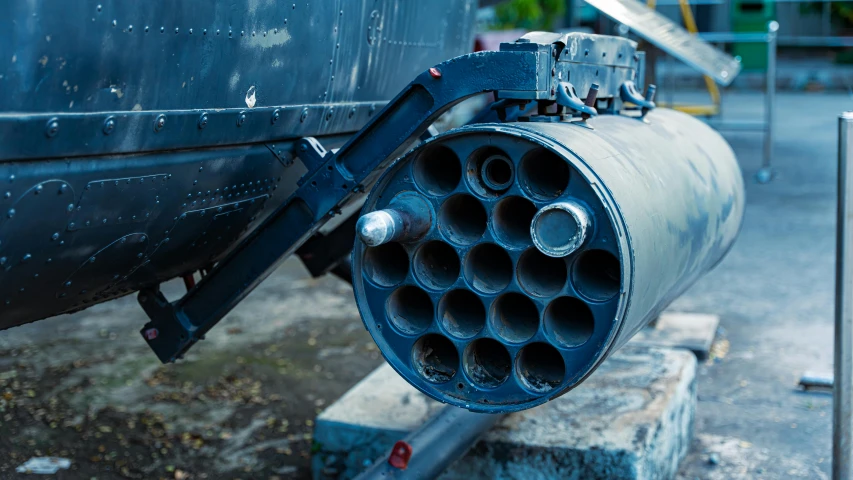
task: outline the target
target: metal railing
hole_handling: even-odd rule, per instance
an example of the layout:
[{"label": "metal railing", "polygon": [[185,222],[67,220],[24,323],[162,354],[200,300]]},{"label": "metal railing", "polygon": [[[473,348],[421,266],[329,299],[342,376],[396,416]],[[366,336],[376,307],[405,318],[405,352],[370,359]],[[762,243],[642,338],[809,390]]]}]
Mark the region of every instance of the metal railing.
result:
[{"label": "metal railing", "polygon": [[763,120],[759,121],[740,121],[712,120],[707,122],[719,130],[751,130],[763,132],[764,139],[762,165],[755,175],[755,179],[760,183],[767,183],[773,178],[773,172],[771,164],[773,156],[774,125],[776,93],[777,35],[779,25],[775,20],[768,23],[767,33],[715,33],[699,34],[702,38],[711,43],[767,43],[767,64],[765,86]]},{"label": "metal railing", "polygon": [[[783,32],[777,36],[778,45],[784,47],[816,47],[833,48],[853,46],[853,36],[847,36],[833,35],[831,7],[832,3],[851,3],[853,0],[769,0],[778,5],[791,5],[809,3],[821,3],[821,9],[819,13],[815,12],[819,18],[817,31],[809,32],[805,35],[801,34]],[[690,0],[691,6],[710,6],[730,9],[730,0]],[[803,14],[798,14],[792,11],[779,12],[778,8],[774,18],[784,24],[795,16],[798,20],[803,18]],[[656,6],[661,7],[673,7],[679,5],[679,0],[656,0]],[[723,29],[728,28],[725,22],[717,22],[713,28]],[[812,16],[806,13],[806,17]]]},{"label": "metal railing", "polygon": [[[724,120],[721,115],[722,111],[721,104],[714,105],[717,109],[709,109],[707,114],[700,113],[694,106],[679,106],[674,103],[673,96],[676,90],[675,81],[675,75],[668,75],[670,81],[664,90],[664,94],[667,98],[666,105],[699,116],[705,116],[708,124],[719,130],[760,131],[764,136],[762,161],[761,166],[754,176],[758,183],[768,183],[773,177],[772,160],[774,153],[774,127],[776,94],[777,58],[777,34],[779,27],[778,22],[772,21],[768,23],[767,33],[740,33],[730,32],[700,33],[699,36],[710,43],[724,44],[739,43],[767,43],[767,64],[764,95],[764,102],[763,114],[760,120]],[[673,58],[667,54],[667,62],[671,65]]]}]

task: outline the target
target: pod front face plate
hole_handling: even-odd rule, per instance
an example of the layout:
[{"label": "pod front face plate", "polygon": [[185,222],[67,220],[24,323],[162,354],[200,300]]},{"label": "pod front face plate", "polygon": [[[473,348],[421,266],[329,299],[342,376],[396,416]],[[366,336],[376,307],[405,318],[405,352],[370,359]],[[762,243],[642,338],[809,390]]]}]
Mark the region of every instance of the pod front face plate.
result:
[{"label": "pod front face plate", "polygon": [[[530,408],[560,395],[577,385],[602,360],[619,325],[617,318],[623,300],[624,268],[619,240],[604,201],[577,159],[533,139],[478,128],[445,133],[418,147],[389,168],[371,192],[361,214],[387,208],[395,197],[415,193],[428,200],[434,213],[431,228],[416,241],[394,242],[371,248],[356,240],[353,256],[355,294],[365,325],[389,363],[410,383],[436,400],[477,411],[502,412]],[[537,249],[531,236],[531,222],[539,210],[559,202],[570,202],[588,213],[586,236],[581,247],[564,257],[549,256]]]}]

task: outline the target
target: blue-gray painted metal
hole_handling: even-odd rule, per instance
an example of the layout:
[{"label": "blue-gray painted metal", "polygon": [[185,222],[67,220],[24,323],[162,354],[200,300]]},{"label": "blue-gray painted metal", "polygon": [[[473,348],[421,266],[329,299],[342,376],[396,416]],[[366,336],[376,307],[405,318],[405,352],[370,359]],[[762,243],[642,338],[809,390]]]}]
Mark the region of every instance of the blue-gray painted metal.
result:
[{"label": "blue-gray painted metal", "polygon": [[[675,298],[722,259],[739,233],[744,211],[744,184],[735,156],[723,138],[704,123],[679,112],[657,109],[645,116],[601,115],[584,124],[537,122],[468,126],[437,136],[398,161],[377,184],[365,204],[364,212],[386,207],[396,195],[416,193],[431,201],[439,219],[421,240],[369,248],[357,241],[353,252],[354,290],[365,325],[390,364],[417,389],[444,402],[482,412],[503,412],[529,408],[567,392],[585,379],[601,362],[662,311]],[[540,256],[529,236],[521,235],[537,210],[559,201],[574,201],[586,208],[592,220],[591,235],[579,250],[559,260]],[[496,149],[516,163],[514,185],[505,192],[482,191],[470,163]],[[445,188],[436,189],[431,179],[424,180],[423,166],[440,160],[448,165],[443,171],[461,171],[455,178],[440,177]],[[465,198],[467,212],[482,211],[481,218],[456,212],[460,197]],[[556,162],[533,161],[549,154]],[[565,175],[565,186],[550,182]],[[554,187],[546,196],[538,185]],[[518,221],[522,228],[509,228]]]},{"label": "blue-gray painted metal", "polygon": [[[0,9],[0,118],[0,159],[45,157],[143,151],[254,142],[357,131],[378,108],[428,65],[470,51],[475,0],[442,0],[435,2],[400,2],[388,0],[270,2],[189,0],[178,3],[162,0],[140,2],[47,0],[42,2],[5,2]],[[115,117],[114,132],[107,136],[101,130],[107,115]],[[44,134],[51,119],[60,126],[53,135]],[[160,114],[166,119],[161,129],[154,128]],[[200,128],[202,115],[207,114],[206,127]]]},{"label": "blue-gray painted metal", "polygon": [[[188,0],[179,2],[156,0],[143,2],[46,0],[38,2],[1,2],[0,11],[0,221],[0,329],[87,307],[213,265],[273,215],[292,204],[302,176],[320,166],[299,149],[299,138],[313,135],[327,148],[337,147],[378,113],[388,100],[428,66],[471,50],[475,0],[439,0],[426,3],[383,0],[273,2]],[[291,225],[307,234],[315,216],[308,223]]]},{"label": "blue-gray painted metal", "polygon": [[[499,52],[479,52],[445,61],[422,73],[338,151],[319,156],[316,166],[300,178],[298,190],[212,270],[196,287],[179,300],[171,303],[155,288],[140,292],[140,303],[152,320],[143,329],[143,333],[157,331],[157,337],[144,336],[162,361],[172,361],[178,358],[272,272],[274,268],[327,222],[350,206],[362,202],[365,190],[372,186],[387,166],[425,132],[435,119],[461,100],[480,93],[491,92],[521,100],[535,100],[556,103],[556,87],[573,72],[581,81],[590,83],[603,68],[599,63],[602,56],[566,51],[573,45],[584,42],[609,48],[614,44],[622,45],[621,50],[635,48],[636,44],[626,39],[578,34],[547,36],[548,43],[534,43],[528,37],[514,43],[504,44]],[[636,69],[614,67],[599,97],[612,109],[618,102],[619,80],[635,80]],[[571,113],[559,110],[557,118],[568,119]],[[590,59],[573,61],[577,55]]]}]

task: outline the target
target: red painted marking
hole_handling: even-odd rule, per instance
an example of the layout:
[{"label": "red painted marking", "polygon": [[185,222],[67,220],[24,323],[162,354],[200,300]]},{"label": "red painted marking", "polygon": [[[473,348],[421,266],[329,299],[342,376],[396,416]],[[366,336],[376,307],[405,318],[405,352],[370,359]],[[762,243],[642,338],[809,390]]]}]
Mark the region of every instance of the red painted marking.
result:
[{"label": "red painted marking", "polygon": [[148,341],[153,340],[157,338],[159,334],[159,333],[158,329],[154,328],[152,328],[147,330],[144,332],[144,336]]},{"label": "red painted marking", "polygon": [[411,445],[404,441],[401,440],[396,442],[389,457],[388,462],[391,466],[401,470],[405,470],[412,455],[412,449]]},{"label": "red painted marking", "polygon": [[191,273],[183,276],[183,280],[186,288],[188,291],[194,288],[196,281],[195,283],[194,275]]}]

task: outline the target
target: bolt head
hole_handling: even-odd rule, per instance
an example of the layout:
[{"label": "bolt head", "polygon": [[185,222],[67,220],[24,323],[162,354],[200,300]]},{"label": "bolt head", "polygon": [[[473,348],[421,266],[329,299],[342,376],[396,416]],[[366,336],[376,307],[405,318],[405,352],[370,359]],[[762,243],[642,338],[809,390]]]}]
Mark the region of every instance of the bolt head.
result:
[{"label": "bolt head", "polygon": [[435,67],[432,67],[428,69],[431,76],[432,77],[436,79],[438,79],[442,77],[442,73],[439,69]]},{"label": "bolt head", "polygon": [[48,138],[53,138],[58,134],[59,128],[59,120],[56,118],[51,118],[47,123],[45,129],[45,133]]},{"label": "bolt head", "polygon": [[106,136],[107,135],[111,134],[115,128],[116,124],[116,120],[112,117],[108,117],[105,121],[103,127],[103,132]]}]

